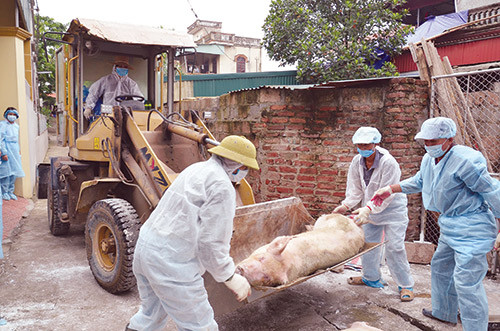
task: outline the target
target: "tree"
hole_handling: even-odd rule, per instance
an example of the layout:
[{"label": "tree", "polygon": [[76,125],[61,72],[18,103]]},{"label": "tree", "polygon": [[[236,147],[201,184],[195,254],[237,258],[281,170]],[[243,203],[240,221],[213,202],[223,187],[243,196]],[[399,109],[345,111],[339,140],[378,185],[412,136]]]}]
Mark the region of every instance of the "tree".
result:
[{"label": "tree", "polygon": [[264,33],[263,44],[271,59],[279,61],[283,64],[297,65],[298,79],[305,83],[320,83],[326,81],[396,75],[397,71],[393,63],[387,62],[379,69],[375,69],[374,65],[380,58],[381,49],[390,56],[400,54],[407,34],[411,32],[412,27],[403,25],[402,18],[408,13],[401,6],[405,1],[395,0],[384,1],[378,0],[272,0],[269,13],[263,26]]},{"label": "tree", "polygon": [[[65,24],[57,22],[52,18],[45,16],[41,16],[37,15],[35,19],[35,31],[37,59],[37,67],[39,87],[38,88],[40,98],[42,98],[44,104],[54,104],[54,99],[47,95],[55,92],[55,51],[61,44],[51,41],[46,41],[48,60],[45,53],[44,44],[42,40],[43,34],[50,31],[65,32],[67,28]],[[42,72],[51,72],[49,73],[45,73],[39,74]]]}]

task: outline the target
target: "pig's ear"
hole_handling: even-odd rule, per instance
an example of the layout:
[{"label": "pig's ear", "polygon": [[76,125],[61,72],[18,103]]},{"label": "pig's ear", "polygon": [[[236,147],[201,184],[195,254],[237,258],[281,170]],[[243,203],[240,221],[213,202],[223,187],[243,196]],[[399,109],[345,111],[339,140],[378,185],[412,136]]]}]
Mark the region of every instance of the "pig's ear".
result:
[{"label": "pig's ear", "polygon": [[273,255],[281,255],[281,254],[286,247],[288,243],[293,237],[291,236],[282,236],[274,239],[270,244],[267,249],[268,252]]}]

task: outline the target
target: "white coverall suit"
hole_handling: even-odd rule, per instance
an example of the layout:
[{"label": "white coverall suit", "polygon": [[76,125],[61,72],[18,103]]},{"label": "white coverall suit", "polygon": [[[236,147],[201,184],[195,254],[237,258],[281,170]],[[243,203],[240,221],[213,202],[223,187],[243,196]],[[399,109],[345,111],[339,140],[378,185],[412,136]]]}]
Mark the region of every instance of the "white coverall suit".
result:
[{"label": "white coverall suit", "polygon": [[138,86],[138,84],[127,75],[122,77],[117,74],[114,69],[112,73],[101,78],[91,85],[88,96],[85,101],[85,108],[94,108],[96,103],[101,96],[103,96],[103,105],[110,105],[114,106],[120,104],[114,99],[120,95],[134,95],[143,96],[143,95]]},{"label": "white coverall suit", "polygon": [[183,170],[166,192],[149,218],[141,228],[139,238],[135,248],[133,268],[141,299],[140,309],[130,320],[129,328],[136,330],[162,330],[169,315],[181,330],[217,330],[218,326],[214,319],[214,312],[209,303],[202,276],[205,271],[209,272],[217,282],[224,282],[234,274],[235,265],[229,254],[236,203],[235,190],[218,157],[213,155],[208,161],[196,163]]},{"label": "white coverall suit", "polygon": [[[366,242],[380,242],[385,231],[386,249],[386,260],[392,276],[399,287],[404,288],[413,287],[414,281],[411,275],[404,244],[405,235],[408,224],[407,199],[403,193],[395,194],[386,199],[381,206],[375,206],[370,200],[377,190],[388,185],[399,183],[401,174],[399,164],[387,150],[377,146],[376,149],[381,155],[378,166],[374,164],[374,171],[367,186],[365,183],[363,173],[362,156],[358,154],[354,157],[349,167],[346,191],[346,199],[341,203],[352,210],[360,201],[362,206],[368,205],[372,210],[370,218],[375,224],[368,223],[363,225]],[[382,255],[381,247],[362,255],[363,277],[370,282],[381,280],[380,266]]]}]

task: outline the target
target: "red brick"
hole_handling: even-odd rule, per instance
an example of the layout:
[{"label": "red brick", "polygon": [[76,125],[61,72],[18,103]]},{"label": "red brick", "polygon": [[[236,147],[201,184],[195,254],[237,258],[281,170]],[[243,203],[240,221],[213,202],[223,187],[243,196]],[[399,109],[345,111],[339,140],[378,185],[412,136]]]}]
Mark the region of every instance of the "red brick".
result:
[{"label": "red brick", "polygon": [[294,146],[293,150],[298,151],[309,152],[310,150],[310,148],[304,145],[299,146],[295,147]]},{"label": "red brick", "polygon": [[268,124],[268,129],[271,130],[283,130],[285,129],[285,125],[283,124],[270,124],[269,126]]},{"label": "red brick", "polygon": [[324,182],[328,181],[331,182],[335,181],[336,178],[332,176],[328,176],[322,175],[321,176],[317,176],[317,180],[320,181],[324,181]]},{"label": "red brick", "polygon": [[288,122],[288,118],[282,117],[272,117],[271,119],[271,123],[286,123]]},{"label": "red brick", "polygon": [[297,178],[297,180],[302,181],[315,181],[316,179],[316,177],[314,176],[302,175],[298,175]]},{"label": "red brick", "polygon": [[282,187],[277,187],[276,190],[280,193],[293,193],[293,189],[292,188]]},{"label": "red brick", "polygon": [[322,106],[318,109],[321,111],[337,111],[338,109],[338,107],[334,106]]},{"label": "red brick", "polygon": [[284,110],[288,107],[285,105],[271,105],[270,108],[272,110]]},{"label": "red brick", "polygon": [[310,161],[300,160],[295,160],[293,163],[294,167],[295,166],[310,167],[314,165],[314,163]]},{"label": "red brick", "polygon": [[288,166],[279,166],[279,170],[282,172],[287,173],[297,173],[297,168]]},{"label": "red brick", "polygon": [[295,113],[290,111],[282,111],[284,112],[279,112],[276,114],[277,116],[292,117],[296,114]]},{"label": "red brick", "polygon": [[328,169],[324,169],[326,170],[320,170],[320,174],[323,175],[338,175],[338,170]]},{"label": "red brick", "polygon": [[319,189],[334,189],[336,185],[333,183],[327,183],[321,182],[323,183],[318,183],[317,186]]},{"label": "red brick", "polygon": [[310,188],[298,188],[295,190],[297,194],[314,194],[314,190]]},{"label": "red brick", "polygon": [[300,174],[316,174],[317,172],[316,168],[301,168],[299,171]]},{"label": "red brick", "polygon": [[304,129],[304,126],[301,124],[288,124],[287,127],[288,130],[296,130],[300,131]]},{"label": "red brick", "polygon": [[290,121],[290,123],[306,123],[306,120],[303,118],[291,118]]}]

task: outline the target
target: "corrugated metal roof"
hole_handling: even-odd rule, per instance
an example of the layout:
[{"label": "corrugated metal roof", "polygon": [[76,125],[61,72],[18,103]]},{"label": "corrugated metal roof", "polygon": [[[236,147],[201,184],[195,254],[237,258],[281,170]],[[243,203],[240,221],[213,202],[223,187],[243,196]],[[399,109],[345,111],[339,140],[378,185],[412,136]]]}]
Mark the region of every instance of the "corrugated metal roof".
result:
[{"label": "corrugated metal roof", "polygon": [[148,45],[168,46],[179,47],[196,47],[192,35],[175,31],[147,26],[134,25],[128,24],[100,21],[90,19],[78,18],[71,21],[68,32],[73,33],[84,31],[89,35],[103,40],[125,44]]},{"label": "corrugated metal roof", "polygon": [[410,77],[414,78],[418,78],[419,76],[418,72],[412,72],[399,76],[381,77],[361,79],[349,80],[344,80],[327,82],[322,84],[313,84],[291,85],[265,85],[257,87],[252,88],[248,88],[232,91],[230,92],[234,92],[250,90],[256,90],[265,88],[274,89],[294,90],[305,89],[326,89],[348,87],[352,87],[368,85],[381,82],[382,81],[387,81],[396,78]]},{"label": "corrugated metal roof", "polygon": [[242,91],[258,90],[263,89],[272,89],[293,90],[300,90],[309,89],[315,86],[314,84],[305,84],[301,85],[264,85],[256,87],[249,88],[245,88],[237,90],[230,91],[227,93],[232,93]]}]

